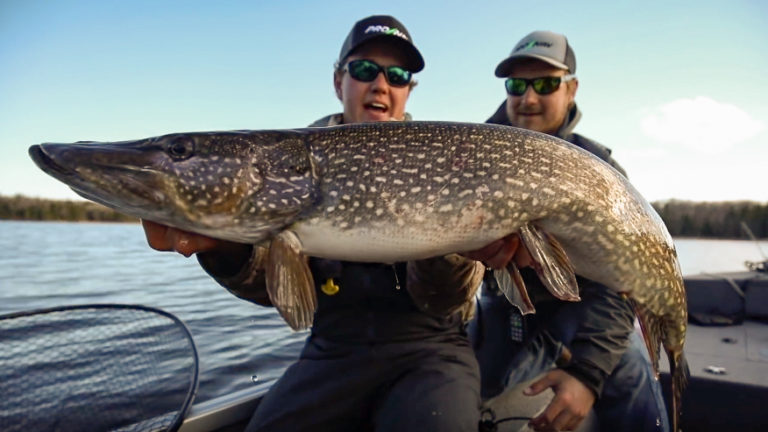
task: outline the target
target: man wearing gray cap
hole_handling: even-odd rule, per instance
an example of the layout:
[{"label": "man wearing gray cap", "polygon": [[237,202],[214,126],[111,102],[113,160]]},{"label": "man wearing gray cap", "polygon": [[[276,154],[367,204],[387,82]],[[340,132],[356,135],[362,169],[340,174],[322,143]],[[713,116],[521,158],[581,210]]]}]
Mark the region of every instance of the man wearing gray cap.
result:
[{"label": "man wearing gray cap", "polygon": [[[477,431],[480,413],[480,386],[478,365],[464,327],[468,308],[472,307],[473,294],[482,279],[483,267],[478,262],[453,255],[425,260],[392,264],[351,262],[311,258],[307,261],[316,286],[317,305],[310,334],[297,362],[290,366],[261,401],[247,428],[251,431]],[[333,74],[334,89],[344,111],[320,119],[310,126],[327,126],[362,122],[409,120],[405,105],[414,85],[413,74],[423,69],[424,61],[405,26],[392,16],[378,15],[359,20],[353,27],[343,44]],[[234,295],[261,305],[271,305],[266,293],[263,248],[215,240],[145,221],[144,226],[150,246],[160,250],[174,250],[187,254],[196,253],[203,268]]]},{"label": "man wearing gray cap", "polygon": [[[641,338],[634,329],[634,313],[628,302],[617,293],[595,282],[582,278],[578,279],[582,301],[574,303],[558,301],[545,290],[535,273],[528,268],[520,270],[538,313],[523,317],[500,292],[491,272],[486,273],[475,319],[470,325],[470,332],[481,367],[482,396],[489,398],[501,393],[505,387],[526,381],[543,374],[524,393],[531,396],[551,387],[556,394],[544,411],[530,422],[536,430],[574,430],[593,406],[600,429],[606,431],[668,431],[669,427],[660,385],[655,378]],[[547,31],[534,31],[516,44],[511,54],[497,65],[495,76],[505,79],[507,98],[487,122],[524,128],[557,136],[593,153],[626,175],[620,165],[612,157],[609,149],[572,131],[582,115],[576,107],[575,96],[578,85],[575,55],[565,36]]]}]

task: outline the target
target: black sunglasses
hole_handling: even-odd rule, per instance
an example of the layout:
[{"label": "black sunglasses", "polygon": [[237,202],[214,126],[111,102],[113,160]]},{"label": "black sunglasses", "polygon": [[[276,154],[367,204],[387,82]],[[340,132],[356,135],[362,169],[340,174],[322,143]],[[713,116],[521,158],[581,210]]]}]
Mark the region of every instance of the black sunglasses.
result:
[{"label": "black sunglasses", "polygon": [[405,69],[399,66],[393,66],[383,67],[370,60],[363,59],[349,61],[344,68],[344,71],[347,71],[353,79],[363,82],[370,82],[375,80],[379,73],[383,71],[386,79],[389,84],[396,87],[402,87],[407,85],[411,82],[412,76],[412,72]]},{"label": "black sunglasses", "polygon": [[547,95],[557,91],[561,83],[576,79],[575,75],[566,75],[561,77],[542,77],[530,79],[520,78],[508,78],[505,82],[505,87],[508,94],[515,96],[522,96],[530,85],[537,94],[542,95]]}]

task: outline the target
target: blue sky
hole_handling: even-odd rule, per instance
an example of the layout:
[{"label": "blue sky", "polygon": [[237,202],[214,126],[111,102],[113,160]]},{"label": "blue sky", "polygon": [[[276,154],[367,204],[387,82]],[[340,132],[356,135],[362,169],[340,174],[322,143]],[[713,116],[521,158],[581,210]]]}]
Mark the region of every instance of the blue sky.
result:
[{"label": "blue sky", "polygon": [[75,199],[77,195],[36,168],[27,155],[28,146],[41,142],[108,141],[134,139],[180,131],[298,128],[340,108],[332,89],[332,64],[353,22],[370,14],[392,14],[405,23],[427,62],[407,107],[416,119],[483,122],[505,97],[502,80],[495,78],[492,71],[519,39],[532,30],[551,30],[566,34],[576,54],[580,85],[576,100],[584,114],[577,131],[612,148],[616,159],[625,167],[633,184],[651,201],[674,198],[700,201],[741,200],[768,201],[768,3],[762,1],[528,2],[389,1],[385,2],[339,1],[85,1],[1,0],[0,5],[0,194]]}]

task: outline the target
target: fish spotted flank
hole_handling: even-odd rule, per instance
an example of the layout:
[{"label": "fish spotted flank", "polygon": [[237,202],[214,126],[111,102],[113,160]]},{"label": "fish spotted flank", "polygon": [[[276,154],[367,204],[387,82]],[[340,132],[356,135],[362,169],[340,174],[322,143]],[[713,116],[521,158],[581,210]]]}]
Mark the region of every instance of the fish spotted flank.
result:
[{"label": "fish spotted flank", "polygon": [[[511,233],[519,232],[538,263],[537,269],[546,285],[560,298],[577,299],[573,272],[627,294],[636,308],[654,364],[658,364],[659,342],[665,346],[673,373],[675,413],[688,369],[682,352],[687,322],[684,287],[674,245],[660,217],[623,176],[591,154],[552,136],[505,126],[435,122],[389,122],[291,130],[182,133],[122,143],[44,144],[30,148],[30,154],[41,168],[87,198],[131,215],[235,242],[269,245],[268,288],[276,306],[293,327],[309,326],[315,301],[311,276],[299,257],[305,255],[353,261],[390,262],[417,259],[476,249]],[[522,282],[511,267],[511,286]]]}]

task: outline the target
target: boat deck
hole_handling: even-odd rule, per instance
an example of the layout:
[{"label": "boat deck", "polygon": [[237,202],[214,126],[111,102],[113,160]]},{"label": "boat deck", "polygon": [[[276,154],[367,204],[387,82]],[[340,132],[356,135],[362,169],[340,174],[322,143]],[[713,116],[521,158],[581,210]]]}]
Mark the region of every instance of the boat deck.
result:
[{"label": "boat deck", "polygon": [[[689,312],[711,317],[712,323],[734,321],[731,325],[709,325],[689,324],[686,340],[685,350],[690,370],[690,380],[684,394],[681,423],[682,430],[702,432],[730,430],[747,431],[768,431],[768,411],[762,407],[768,396],[768,283],[768,277],[751,271],[712,275],[703,274],[686,277],[686,286],[689,298]],[[193,406],[180,431],[186,432],[207,431],[231,432],[243,430],[250,416],[267,388],[253,388],[246,393],[239,393]],[[512,402],[518,415],[526,417],[534,416],[547,402],[534,398]],[[671,406],[669,397],[670,381],[666,356],[662,355],[660,361],[662,386],[667,400],[667,407]],[[509,398],[516,394],[513,388],[487,403],[491,407],[509,404]],[[525,419],[501,423],[499,431],[525,430]],[[594,418],[590,418],[579,430],[595,430]]]},{"label": "boat deck", "polygon": [[[768,388],[768,324],[750,320],[738,325],[718,327],[690,324],[688,328],[685,351],[688,360],[692,378],[708,379],[732,383],[761,386]],[[662,370],[669,370],[666,364]]]}]

